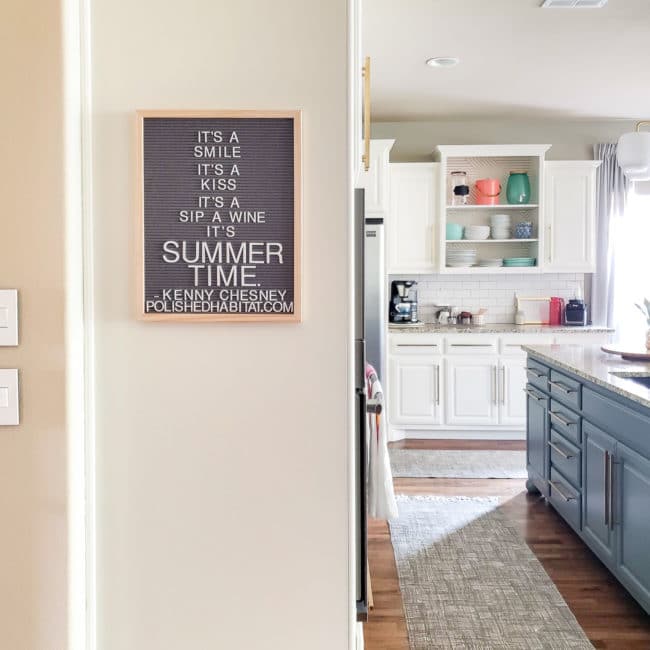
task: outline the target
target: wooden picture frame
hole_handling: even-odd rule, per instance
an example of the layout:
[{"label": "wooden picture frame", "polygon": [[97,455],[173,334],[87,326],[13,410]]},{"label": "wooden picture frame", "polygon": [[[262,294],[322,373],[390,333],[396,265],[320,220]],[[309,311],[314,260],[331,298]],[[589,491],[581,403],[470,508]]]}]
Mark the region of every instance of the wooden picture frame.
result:
[{"label": "wooden picture frame", "polygon": [[[301,214],[302,199],[301,162],[301,110],[211,110],[138,110],[136,114],[137,151],[136,155],[137,177],[136,207],[137,215],[137,314],[139,319],[146,321],[207,322],[301,322],[301,263],[302,259]],[[179,159],[181,150],[174,139],[182,139],[185,148],[191,122],[195,135],[220,133],[219,125],[229,125],[224,131],[236,131],[232,124],[239,124],[238,144],[243,137],[250,147],[257,147],[251,161],[244,164],[245,147],[242,143],[238,150],[244,149],[240,164],[251,172],[245,183],[248,192],[257,198],[268,196],[270,204],[282,204],[282,217],[277,220],[284,230],[276,235],[272,211],[263,227],[259,224],[245,223],[249,231],[254,224],[266,233],[256,237],[261,240],[273,230],[275,241],[248,241],[244,235],[233,234],[230,241],[200,235],[200,227],[211,233],[209,225],[189,221],[180,226],[181,217],[175,218],[171,214],[191,213],[189,219],[198,218],[197,204],[187,204],[187,195],[205,201],[207,197],[194,196],[195,190],[188,187],[191,181],[201,180],[200,176],[191,176],[188,161]],[[287,296],[293,299],[241,300],[189,300],[188,296],[211,296],[215,298],[222,294],[223,286],[196,286],[200,271],[209,270],[211,283],[214,276],[212,262],[217,256],[218,247],[220,260],[222,250],[229,250],[238,265],[240,258],[250,262],[254,255],[260,266],[248,264],[248,273],[240,272],[241,278],[261,280],[245,287],[234,285],[225,288],[233,295],[271,296]],[[194,287],[155,288],[167,278],[178,284],[178,275],[186,275],[191,265],[186,263],[186,267],[170,268],[181,258],[178,248],[186,244],[187,240],[166,240],[154,256],[151,251],[153,244],[166,231],[177,238],[187,236],[194,241],[196,254],[207,251],[208,264],[202,264],[200,269],[192,268]],[[272,195],[266,175],[256,178],[253,172],[265,159],[265,154],[271,157],[280,156],[283,163],[292,160],[293,183],[287,178],[288,168],[279,165],[283,175],[279,191]],[[236,263],[220,265],[217,274],[219,281],[232,280]],[[178,189],[178,201],[165,202],[152,188],[157,188],[166,196]],[[269,284],[278,273],[293,286],[274,287]],[[220,311],[219,303],[239,304],[244,311]],[[202,166],[191,157],[201,150],[201,145],[194,145],[199,148],[187,153],[195,170]],[[286,249],[291,251],[292,270],[283,268]],[[170,135],[154,140],[153,125],[164,134],[166,127]],[[291,142],[282,150],[283,134],[292,133]],[[267,161],[265,172],[273,174],[278,167]],[[163,217],[151,216],[156,211],[150,207],[155,200]],[[229,150],[224,146],[204,146],[204,150]],[[172,160],[155,157],[160,152],[170,152]],[[176,304],[190,306],[190,311],[175,311]],[[254,133],[268,134],[269,138],[254,139]],[[174,161],[181,162],[178,173],[173,171]],[[184,294],[183,300],[167,300],[169,296],[176,297]],[[231,199],[239,195],[230,190],[226,190]],[[291,220],[287,204],[293,201]],[[259,251],[259,246],[265,246],[266,257]],[[262,212],[263,205],[257,205],[257,215]],[[229,224],[235,232],[239,224]],[[206,309],[209,301],[210,313],[199,310]],[[216,168],[219,162],[206,164]],[[216,128],[206,130],[206,123]],[[232,210],[223,210],[229,214],[232,221]],[[187,233],[179,234],[180,229],[186,229]],[[209,294],[210,288],[219,293]],[[264,311],[277,308],[283,311]],[[230,244],[241,246],[235,250]],[[225,273],[224,268],[229,268],[229,275]],[[235,161],[230,170],[238,166]],[[157,289],[157,299],[152,298]],[[221,212],[211,208],[214,214]],[[215,200],[221,195],[213,194]],[[188,261],[183,254],[183,263]],[[210,244],[215,246],[210,252]],[[252,133],[248,135],[247,126]]]}]

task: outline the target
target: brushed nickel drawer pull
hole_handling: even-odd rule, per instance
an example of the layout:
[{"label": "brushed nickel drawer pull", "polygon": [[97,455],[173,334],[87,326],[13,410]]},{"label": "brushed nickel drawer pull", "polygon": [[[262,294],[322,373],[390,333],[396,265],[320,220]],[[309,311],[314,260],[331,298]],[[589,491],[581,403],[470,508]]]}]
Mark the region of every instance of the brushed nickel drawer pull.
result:
[{"label": "brushed nickel drawer pull", "polygon": [[549,415],[554,419],[561,423],[563,425],[568,427],[570,426],[577,425],[577,422],[568,420],[564,418],[557,413],[552,411],[549,411]]},{"label": "brushed nickel drawer pull", "polygon": [[540,373],[530,368],[527,368],[526,371],[528,374],[532,375],[537,378],[542,378],[548,376],[544,373]]},{"label": "brushed nickel drawer pull", "polygon": [[494,345],[490,343],[489,344],[469,343],[453,343],[452,342],[451,347],[494,347]]},{"label": "brushed nickel drawer pull", "polygon": [[555,490],[562,498],[566,502],[575,501],[576,497],[572,495],[568,495],[559,487],[561,483],[554,481],[550,481],[550,484]]},{"label": "brushed nickel drawer pull", "polygon": [[564,458],[568,460],[574,458],[575,454],[570,451],[565,451],[565,449],[552,441],[548,440],[548,446],[559,454]]},{"label": "brushed nickel drawer pull", "polygon": [[557,388],[567,395],[572,393],[576,393],[578,389],[570,388],[560,383],[549,380],[549,384]]},{"label": "brushed nickel drawer pull", "polygon": [[538,401],[543,401],[545,398],[541,396],[537,395],[528,389],[524,387],[523,391],[530,397]]}]

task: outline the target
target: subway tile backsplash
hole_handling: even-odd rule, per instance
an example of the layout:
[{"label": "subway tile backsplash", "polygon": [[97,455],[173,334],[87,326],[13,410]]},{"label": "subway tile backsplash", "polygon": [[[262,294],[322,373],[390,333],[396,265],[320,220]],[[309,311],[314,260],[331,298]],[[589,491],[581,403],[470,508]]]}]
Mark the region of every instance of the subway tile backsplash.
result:
[{"label": "subway tile backsplash", "polygon": [[486,323],[513,323],[515,316],[515,294],[526,297],[549,296],[557,296],[567,299],[574,297],[577,288],[584,294],[584,274],[564,274],[516,275],[488,274],[472,276],[468,275],[436,275],[390,276],[389,280],[402,279],[410,279],[418,281],[419,321],[432,322],[435,317],[435,306],[440,305],[451,305],[473,313],[482,308],[487,309]]}]

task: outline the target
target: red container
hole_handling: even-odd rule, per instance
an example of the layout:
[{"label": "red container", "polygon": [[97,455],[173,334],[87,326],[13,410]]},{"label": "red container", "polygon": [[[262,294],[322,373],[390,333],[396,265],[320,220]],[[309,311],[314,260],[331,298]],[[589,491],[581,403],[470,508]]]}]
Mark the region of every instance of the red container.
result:
[{"label": "red container", "polygon": [[560,325],[562,324],[564,309],[564,300],[559,297],[551,297],[550,301],[549,312],[549,325]]}]

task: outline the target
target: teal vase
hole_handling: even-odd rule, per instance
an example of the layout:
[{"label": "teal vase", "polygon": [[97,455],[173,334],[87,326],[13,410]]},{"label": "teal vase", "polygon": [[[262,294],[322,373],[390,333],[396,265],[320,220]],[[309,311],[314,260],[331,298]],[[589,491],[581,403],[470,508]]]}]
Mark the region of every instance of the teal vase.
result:
[{"label": "teal vase", "polygon": [[506,197],[509,204],[527,204],[530,200],[530,182],[527,172],[510,172],[506,190]]}]

